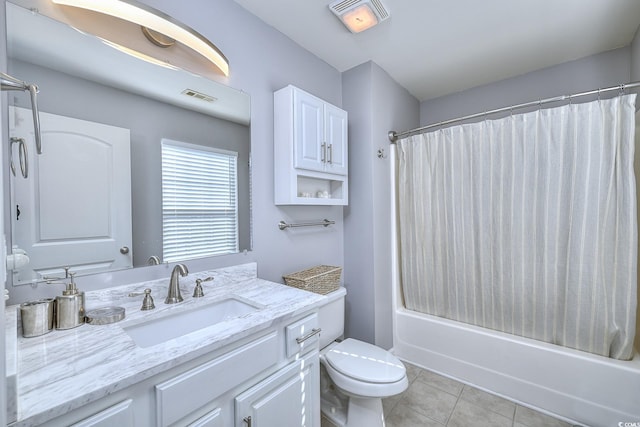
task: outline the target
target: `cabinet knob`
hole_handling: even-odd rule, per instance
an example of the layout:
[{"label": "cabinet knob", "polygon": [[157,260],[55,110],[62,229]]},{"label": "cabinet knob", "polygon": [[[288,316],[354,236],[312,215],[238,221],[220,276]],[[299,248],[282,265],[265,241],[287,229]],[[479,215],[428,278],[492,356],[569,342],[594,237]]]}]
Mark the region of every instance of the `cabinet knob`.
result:
[{"label": "cabinet knob", "polygon": [[129,248],[126,246],[124,246],[120,248],[120,253],[123,254],[128,254],[129,252]]}]

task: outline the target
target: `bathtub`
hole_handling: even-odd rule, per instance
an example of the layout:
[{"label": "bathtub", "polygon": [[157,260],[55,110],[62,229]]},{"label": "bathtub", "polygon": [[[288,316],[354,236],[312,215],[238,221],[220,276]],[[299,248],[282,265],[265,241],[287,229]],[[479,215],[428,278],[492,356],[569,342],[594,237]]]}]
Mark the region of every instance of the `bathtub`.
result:
[{"label": "bathtub", "polygon": [[391,149],[391,189],[390,210],[392,299],[393,353],[403,360],[485,390],[521,404],[571,422],[592,427],[640,426],[640,356],[637,351],[632,361],[620,361],[576,350],[408,310],[403,307],[398,277],[396,197],[394,183],[396,151]]},{"label": "bathtub", "polygon": [[394,352],[400,359],[502,396],[508,399],[564,419],[568,421],[590,426],[640,425],[640,356],[636,353],[632,361],[619,361],[588,353],[432,316],[410,311],[396,305],[394,316]]}]

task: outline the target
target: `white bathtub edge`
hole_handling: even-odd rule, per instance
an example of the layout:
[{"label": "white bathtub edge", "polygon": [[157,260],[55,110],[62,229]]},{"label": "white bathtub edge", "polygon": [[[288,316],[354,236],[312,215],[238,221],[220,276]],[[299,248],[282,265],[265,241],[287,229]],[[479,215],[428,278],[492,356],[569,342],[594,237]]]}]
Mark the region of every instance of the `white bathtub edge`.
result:
[{"label": "white bathtub edge", "polygon": [[395,315],[394,354],[401,359],[498,395],[521,404],[571,422],[593,426],[607,426],[616,425],[620,422],[640,422],[640,409],[636,403],[640,394],[640,360],[637,355],[633,361],[627,362],[614,361],[569,349],[565,350],[548,344],[513,336],[506,338],[501,334],[431,316],[425,316],[402,309],[397,309]]}]

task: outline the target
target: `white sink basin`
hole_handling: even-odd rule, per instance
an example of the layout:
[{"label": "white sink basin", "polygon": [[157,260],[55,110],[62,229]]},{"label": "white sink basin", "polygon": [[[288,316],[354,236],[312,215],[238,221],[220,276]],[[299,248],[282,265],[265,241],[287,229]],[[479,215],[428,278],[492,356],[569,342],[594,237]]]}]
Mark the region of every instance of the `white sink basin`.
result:
[{"label": "white sink basin", "polygon": [[248,303],[236,298],[233,297],[178,313],[169,315],[142,323],[122,328],[134,341],[138,346],[144,348],[152,346],[228,320],[240,317],[259,310],[259,306]]}]

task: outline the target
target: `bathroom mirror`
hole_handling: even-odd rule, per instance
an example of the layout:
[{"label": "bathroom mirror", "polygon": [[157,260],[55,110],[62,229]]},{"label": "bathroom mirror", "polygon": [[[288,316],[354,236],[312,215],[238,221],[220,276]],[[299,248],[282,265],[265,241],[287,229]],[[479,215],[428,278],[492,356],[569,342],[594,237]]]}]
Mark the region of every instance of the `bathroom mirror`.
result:
[{"label": "bathroom mirror", "polygon": [[[30,107],[28,95],[16,92],[8,94],[11,151],[5,179],[10,181],[11,204],[6,216],[12,221],[4,228],[10,231],[12,248],[26,251],[32,263],[13,273],[13,285],[32,283],[49,275],[59,276],[67,264],[79,275],[148,265],[158,259],[160,263],[251,250],[250,209],[250,100],[247,94],[212,80],[167,64],[160,65],[136,58],[105,43],[102,39],[29,9],[28,2],[18,1],[6,4],[8,74],[39,85],[38,100],[43,130],[43,155],[37,155],[31,139],[33,127],[22,109]],[[223,191],[216,193],[216,198],[226,198],[226,204],[214,215],[225,215],[225,229],[220,233],[219,225],[203,224],[202,213],[192,206],[192,211],[171,215],[167,194],[179,199],[181,195],[169,187],[184,178],[204,175],[209,163],[190,160],[168,172],[166,164],[176,160],[163,153],[167,140],[171,146],[190,147],[192,159],[198,160],[211,153],[233,159],[235,170],[223,164],[224,184],[216,177],[206,185],[223,185]],[[213,254],[186,244],[178,244],[178,258],[163,260],[163,232],[167,241],[172,240],[176,221],[184,234],[203,227],[211,227],[220,237],[207,248],[215,246]],[[103,142],[112,140],[103,133],[124,140],[124,146],[117,148]],[[25,141],[26,155],[21,157],[20,138]],[[29,172],[28,178],[23,177],[22,168],[26,162]],[[199,238],[186,236],[187,243]],[[163,200],[163,172],[165,188]],[[166,179],[172,173],[173,181]]]}]

